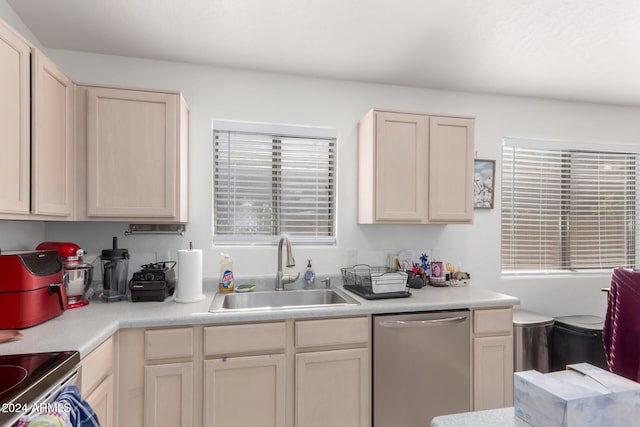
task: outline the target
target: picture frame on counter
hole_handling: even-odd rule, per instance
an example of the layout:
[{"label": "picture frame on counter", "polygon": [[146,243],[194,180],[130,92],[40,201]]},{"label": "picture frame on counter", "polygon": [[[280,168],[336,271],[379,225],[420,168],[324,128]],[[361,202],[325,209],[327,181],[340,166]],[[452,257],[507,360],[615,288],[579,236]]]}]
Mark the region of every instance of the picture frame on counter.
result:
[{"label": "picture frame on counter", "polygon": [[479,159],[475,159],[474,164],[474,178],[473,191],[474,209],[493,209],[494,205],[495,172],[495,160]]}]

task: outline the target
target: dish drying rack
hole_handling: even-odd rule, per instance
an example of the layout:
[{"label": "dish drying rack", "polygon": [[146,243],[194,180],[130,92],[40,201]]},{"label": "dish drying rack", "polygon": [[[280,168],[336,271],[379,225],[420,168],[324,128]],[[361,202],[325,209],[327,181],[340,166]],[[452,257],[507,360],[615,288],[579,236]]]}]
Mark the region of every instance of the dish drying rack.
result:
[{"label": "dish drying rack", "polygon": [[407,281],[407,272],[395,271],[388,267],[372,266],[365,264],[359,264],[350,267],[342,268],[341,270],[344,288],[366,299],[401,298],[410,296],[412,294],[406,289]]}]

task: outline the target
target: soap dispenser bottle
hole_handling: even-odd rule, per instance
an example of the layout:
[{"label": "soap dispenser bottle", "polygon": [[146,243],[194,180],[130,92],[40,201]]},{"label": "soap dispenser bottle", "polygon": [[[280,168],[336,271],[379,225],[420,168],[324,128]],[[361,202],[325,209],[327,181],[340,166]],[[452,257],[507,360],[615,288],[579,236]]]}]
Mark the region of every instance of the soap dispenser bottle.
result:
[{"label": "soap dispenser bottle", "polygon": [[309,258],[306,271],[304,277],[305,283],[307,287],[310,287],[314,286],[315,282],[315,274],[314,272],[311,264],[311,260]]}]

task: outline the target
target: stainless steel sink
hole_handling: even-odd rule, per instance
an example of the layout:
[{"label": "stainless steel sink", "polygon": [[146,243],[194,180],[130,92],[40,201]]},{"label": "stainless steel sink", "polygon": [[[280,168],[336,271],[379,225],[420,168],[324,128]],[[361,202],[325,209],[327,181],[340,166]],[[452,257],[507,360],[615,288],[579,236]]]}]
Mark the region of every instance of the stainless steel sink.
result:
[{"label": "stainless steel sink", "polygon": [[271,291],[242,293],[216,294],[210,307],[209,312],[247,311],[266,310],[277,310],[342,306],[359,305],[359,302],[338,290],[332,289],[311,289],[307,290]]}]

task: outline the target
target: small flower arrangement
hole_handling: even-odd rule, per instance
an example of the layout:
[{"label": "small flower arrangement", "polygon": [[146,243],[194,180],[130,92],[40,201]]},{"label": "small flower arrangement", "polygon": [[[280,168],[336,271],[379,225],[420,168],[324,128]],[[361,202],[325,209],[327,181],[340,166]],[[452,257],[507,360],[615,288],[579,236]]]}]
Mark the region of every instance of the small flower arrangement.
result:
[{"label": "small flower arrangement", "polygon": [[408,285],[413,288],[420,288],[424,286],[428,282],[429,272],[429,268],[430,268],[427,255],[423,252],[420,258],[420,263],[414,262],[409,273],[408,281]]}]

